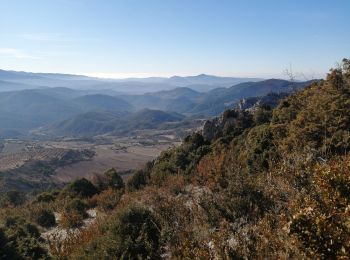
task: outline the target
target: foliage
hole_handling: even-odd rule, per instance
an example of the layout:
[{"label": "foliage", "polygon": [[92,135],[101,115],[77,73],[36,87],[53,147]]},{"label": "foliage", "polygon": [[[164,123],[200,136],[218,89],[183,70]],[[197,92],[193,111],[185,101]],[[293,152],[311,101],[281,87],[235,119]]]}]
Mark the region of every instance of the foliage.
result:
[{"label": "foliage", "polygon": [[262,105],[257,108],[258,109],[254,112],[253,116],[253,120],[256,125],[260,125],[263,124],[268,123],[271,121],[272,115],[272,108],[268,105]]},{"label": "foliage", "polygon": [[112,216],[108,225],[104,229],[104,234],[96,240],[94,240],[87,246],[82,251],[78,251],[74,257],[77,258],[88,258],[92,259],[95,257],[106,259],[160,259],[161,247],[161,231],[157,220],[149,210],[143,208],[131,207]]},{"label": "foliage", "polygon": [[350,214],[349,210],[350,200],[350,176],[349,157],[334,160],[326,165],[317,166],[314,171],[312,177],[315,184],[315,191],[306,201],[293,217],[290,226],[290,233],[296,235],[307,251],[310,256],[320,258],[345,258],[350,252]]},{"label": "foliage", "polygon": [[9,245],[13,245],[16,249],[19,255],[19,259],[38,259],[48,257],[47,251],[42,244],[40,240],[40,233],[36,226],[27,222],[24,218],[8,216],[4,221],[3,226]]},{"label": "foliage", "polygon": [[19,256],[17,251],[15,247],[10,242],[5,233],[3,229],[0,228],[0,259],[21,259],[21,257]]},{"label": "foliage", "polygon": [[37,211],[34,211],[35,215],[35,222],[39,225],[43,227],[48,228],[53,226],[57,223],[56,222],[55,216],[52,210],[42,208]]},{"label": "foliage", "polygon": [[48,203],[52,202],[56,199],[54,194],[46,192],[43,192],[39,194],[36,197],[35,202],[41,203],[40,202]]},{"label": "foliage", "polygon": [[99,190],[105,190],[109,188],[115,189],[118,190],[123,189],[125,185],[123,180],[117,171],[113,168],[104,173],[102,176],[100,175],[95,176],[95,183]]},{"label": "foliage", "polygon": [[86,203],[80,199],[76,198],[71,201],[65,206],[64,211],[63,211],[61,216],[60,225],[65,228],[74,228],[79,227],[83,225],[83,220],[88,216],[86,212],[86,211],[88,207],[87,203]]},{"label": "foliage", "polygon": [[149,179],[149,176],[147,171],[141,170],[137,170],[128,178],[126,186],[128,191],[135,191],[140,189],[146,185]]},{"label": "foliage", "polygon": [[65,188],[62,192],[61,194],[64,196],[68,196],[72,198],[76,197],[80,197],[85,198],[90,197],[98,193],[97,189],[91,182],[84,178],[75,181],[71,183],[67,186]]},{"label": "foliage", "polygon": [[91,205],[97,207],[99,211],[106,212],[113,210],[118,204],[124,192],[113,189],[108,189],[92,197],[89,202]]},{"label": "foliage", "polygon": [[157,185],[162,185],[169,175],[180,173],[187,175],[191,175],[197,164],[203,156],[205,156],[210,150],[209,144],[200,133],[194,133],[185,138],[182,146],[169,151],[163,152],[159,158],[154,163],[151,169],[147,171],[151,172],[150,177],[151,182]]},{"label": "foliage", "polygon": [[9,190],[11,191],[7,191],[0,199],[0,205],[4,206],[2,207],[9,206],[18,206],[22,205],[26,201],[26,197],[24,193],[20,191],[14,190]]}]

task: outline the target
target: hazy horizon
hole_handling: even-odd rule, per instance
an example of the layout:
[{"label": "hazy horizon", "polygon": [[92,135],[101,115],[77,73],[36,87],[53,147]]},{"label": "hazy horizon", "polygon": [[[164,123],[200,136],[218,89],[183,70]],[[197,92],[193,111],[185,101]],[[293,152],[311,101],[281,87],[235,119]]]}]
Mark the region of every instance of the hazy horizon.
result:
[{"label": "hazy horizon", "polygon": [[234,75],[217,75],[204,73],[194,74],[188,74],[184,75],[178,74],[171,75],[173,74],[159,75],[149,75],[144,73],[138,74],[132,74],[134,73],[126,74],[122,74],[121,73],[119,77],[115,76],[119,74],[97,73],[98,74],[90,73],[74,73],[50,71],[28,71],[18,70],[6,69],[0,68],[0,70],[11,72],[27,73],[34,74],[38,74],[42,73],[47,74],[58,74],[67,75],[82,76],[93,77],[101,79],[109,79],[113,80],[114,79],[118,80],[137,79],[157,78],[161,78],[184,77],[194,77],[203,75],[216,77],[249,78],[253,78],[251,79],[258,78],[263,79],[265,78],[257,77],[246,76]]},{"label": "hazy horizon", "polygon": [[[263,80],[268,79],[283,79],[288,80],[290,79],[288,75],[286,75],[285,70],[290,69],[290,67],[286,66],[285,69],[278,74],[272,75],[273,74],[267,75],[256,76],[252,75],[222,75],[206,73],[190,74],[164,74],[160,75],[158,74],[136,73],[81,73],[64,72],[50,71],[33,71],[17,70],[0,68],[0,70],[11,72],[29,73],[38,74],[42,73],[45,74],[58,74],[80,76],[84,76],[94,78],[109,80],[123,80],[142,79],[161,78],[184,77],[194,77],[203,75],[216,77],[239,78],[244,78],[259,79]],[[296,80],[304,81],[306,80],[319,79],[324,78],[328,72],[317,74],[305,74],[302,72],[293,72]],[[337,66],[336,62],[334,65]]]}]

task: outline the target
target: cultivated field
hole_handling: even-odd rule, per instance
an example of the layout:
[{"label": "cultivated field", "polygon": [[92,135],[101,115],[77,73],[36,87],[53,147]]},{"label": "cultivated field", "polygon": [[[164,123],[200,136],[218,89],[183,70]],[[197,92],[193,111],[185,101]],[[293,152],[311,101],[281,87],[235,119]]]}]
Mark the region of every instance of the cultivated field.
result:
[{"label": "cultivated field", "polygon": [[0,172],[15,169],[25,164],[26,162],[39,160],[40,161],[45,161],[58,160],[62,159],[65,154],[69,151],[69,149],[55,148],[50,149],[38,147],[34,147],[31,149],[27,149],[23,151],[8,153],[3,153],[0,157]]},{"label": "cultivated field", "polygon": [[67,182],[77,178],[84,177],[89,178],[96,174],[100,174],[111,168],[114,168],[119,171],[124,171],[141,167],[148,161],[156,157],[163,151],[174,145],[174,143],[167,143],[143,145],[133,142],[127,143],[126,140],[113,140],[117,143],[109,144],[91,145],[90,149],[95,152],[95,156],[90,161],[83,161],[73,164],[61,167],[56,170],[56,178],[61,181]]},{"label": "cultivated field", "polygon": [[[0,182],[6,183],[6,188],[11,188],[12,183],[17,183],[19,179],[24,181],[28,187],[34,182],[38,184],[42,177],[46,182],[59,183],[66,183],[78,178],[90,178],[97,174],[101,174],[110,168],[114,168],[119,171],[124,172],[134,169],[141,168],[146,162],[151,160],[158,156],[161,152],[173,146],[178,145],[181,141],[179,136],[170,131],[138,131],[135,136],[131,137],[99,136],[92,138],[68,138],[40,140],[20,140],[12,139],[2,140],[2,146],[0,150]],[[126,178],[127,174],[122,175]]]}]

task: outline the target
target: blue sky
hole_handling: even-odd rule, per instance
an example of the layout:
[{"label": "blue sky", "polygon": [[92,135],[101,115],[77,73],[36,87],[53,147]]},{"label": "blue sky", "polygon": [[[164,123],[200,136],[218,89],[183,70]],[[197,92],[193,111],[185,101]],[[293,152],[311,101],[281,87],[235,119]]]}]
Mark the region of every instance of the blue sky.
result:
[{"label": "blue sky", "polygon": [[308,77],[319,77],[344,57],[350,57],[350,1],[345,0],[199,0],[30,0],[0,0],[0,69],[51,72],[75,73],[106,77],[192,75],[201,73],[230,76],[283,77],[283,70],[291,64],[295,73],[303,73]]}]

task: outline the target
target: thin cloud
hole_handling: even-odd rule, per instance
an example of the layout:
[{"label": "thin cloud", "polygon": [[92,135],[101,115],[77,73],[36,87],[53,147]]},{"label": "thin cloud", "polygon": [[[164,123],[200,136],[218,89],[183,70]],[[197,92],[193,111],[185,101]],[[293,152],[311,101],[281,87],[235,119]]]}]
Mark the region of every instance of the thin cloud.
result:
[{"label": "thin cloud", "polygon": [[13,58],[22,59],[39,59],[41,58],[27,53],[22,50],[18,49],[10,48],[0,48],[0,56],[13,57]]},{"label": "thin cloud", "polygon": [[56,33],[28,33],[24,34],[18,34],[17,37],[26,40],[42,42],[64,43],[81,42],[85,42],[100,41],[100,39],[92,38],[82,38],[70,37],[70,36],[66,34]]}]

